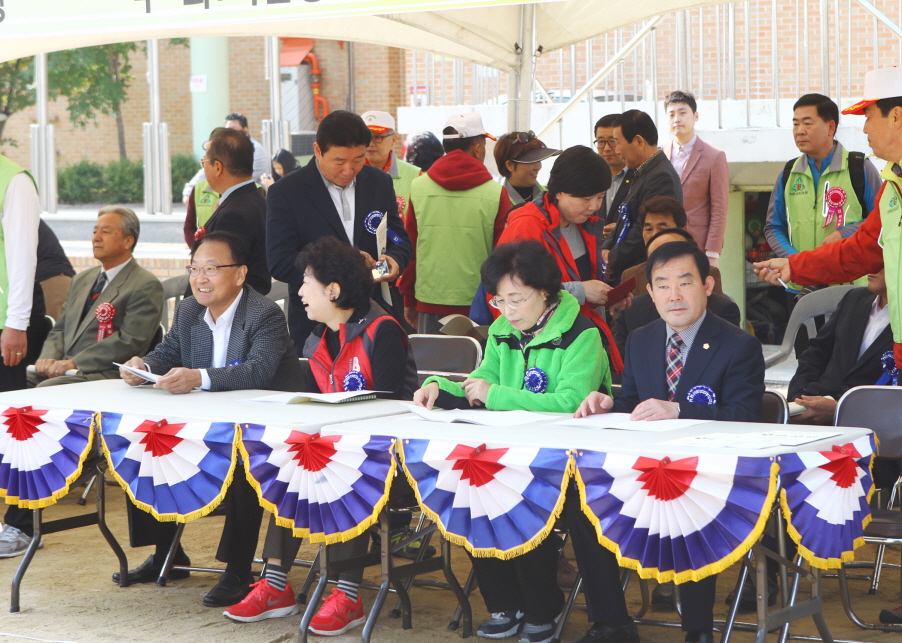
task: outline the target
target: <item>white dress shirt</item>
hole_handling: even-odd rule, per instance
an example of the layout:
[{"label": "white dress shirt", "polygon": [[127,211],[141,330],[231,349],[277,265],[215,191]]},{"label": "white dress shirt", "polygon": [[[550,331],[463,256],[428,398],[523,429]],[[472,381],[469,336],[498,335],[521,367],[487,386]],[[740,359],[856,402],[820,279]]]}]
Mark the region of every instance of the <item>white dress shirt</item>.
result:
[{"label": "white dress shirt", "polygon": [[111,282],[131,260],[131,257],[127,261],[112,268],[108,270],[100,270],[106,273],[107,280],[102,288],[101,292],[105,291]]},{"label": "white dress shirt", "polygon": [[40,220],[40,205],[37,191],[30,177],[24,173],[19,173],[12,178],[7,189],[0,218],[2,226],[5,250],[5,257],[9,288],[7,295],[7,316],[2,325],[22,331],[27,330],[32,307],[37,259],[38,231]]},{"label": "white dress shirt", "polygon": [[677,174],[681,176],[690,155],[698,138],[696,134],[693,138],[684,145],[682,145],[675,139],[672,140],[671,162]]},{"label": "white dress shirt", "polygon": [[620,188],[627,172],[628,168],[624,167],[617,175],[613,176],[611,185],[606,193],[604,204],[605,203],[604,212],[606,216],[609,211],[613,200]]},{"label": "white dress shirt", "polygon": [[859,360],[863,354],[890,323],[889,312],[889,308],[887,304],[880,308],[880,297],[877,296],[871,306],[867,324],[858,353]]},{"label": "white dress shirt", "polygon": [[[244,291],[239,291],[238,295],[229,307],[214,322],[208,308],[204,316],[204,320],[212,332],[213,338],[213,353],[210,368],[222,368],[226,366],[226,360],[232,325],[237,308]],[[202,381],[201,389],[210,391],[211,381],[206,369],[200,369]]]},{"label": "white dress shirt", "polygon": [[[350,244],[354,245],[354,224],[356,176],[348,186],[343,188],[327,179],[320,171],[321,175],[336,209],[338,215],[346,232]],[[344,194],[350,209],[350,217],[346,220],[343,215],[342,194]],[[317,167],[319,170],[319,165],[317,161]]]}]

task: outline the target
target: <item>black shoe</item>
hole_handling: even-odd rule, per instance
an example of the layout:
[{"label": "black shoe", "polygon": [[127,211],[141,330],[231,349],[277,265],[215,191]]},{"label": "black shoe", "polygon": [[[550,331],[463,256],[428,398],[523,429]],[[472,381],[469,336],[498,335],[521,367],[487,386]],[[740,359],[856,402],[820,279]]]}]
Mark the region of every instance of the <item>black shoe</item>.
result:
[{"label": "black shoe", "polygon": [[713,643],[713,632],[707,631],[688,631],[685,635],[685,643]]},{"label": "black shoe", "polygon": [[211,589],[204,598],[203,604],[208,607],[226,607],[234,605],[242,601],[246,595],[250,593],[251,589],[250,585],[253,580],[252,574],[242,578],[236,574],[229,572],[224,572],[218,584]]},{"label": "black shoe", "polygon": [[674,582],[667,582],[665,583],[658,583],[652,591],[651,600],[652,604],[657,607],[671,610],[675,609],[674,594]]},{"label": "black shoe", "polygon": [[[138,567],[128,571],[127,580],[129,584],[134,584],[156,582],[162,570],[162,560],[158,566],[155,561],[155,556],[151,555]],[[171,569],[167,580],[178,580],[188,578],[190,574],[189,570]],[[190,566],[190,560],[186,556],[182,557],[176,557],[175,564],[182,566]],[[112,574],[112,582],[119,584],[120,580],[120,573],[116,572]]]},{"label": "black shoe", "polygon": [[601,623],[595,623],[584,635],[577,643],[639,643],[639,636],[637,626],[633,621],[622,626],[614,627]]},{"label": "black shoe", "polygon": [[884,624],[902,624],[902,606],[890,610],[888,609],[884,609],[880,612],[879,621]]},{"label": "black shoe", "polygon": [[[757,610],[757,600],[754,582],[750,578],[743,584],[740,596],[739,607],[739,612],[748,612]],[[767,583],[767,602],[768,606],[775,606],[779,592],[779,583],[774,579],[768,578]],[[728,606],[732,606],[735,595],[735,589],[725,597],[725,602]]]}]

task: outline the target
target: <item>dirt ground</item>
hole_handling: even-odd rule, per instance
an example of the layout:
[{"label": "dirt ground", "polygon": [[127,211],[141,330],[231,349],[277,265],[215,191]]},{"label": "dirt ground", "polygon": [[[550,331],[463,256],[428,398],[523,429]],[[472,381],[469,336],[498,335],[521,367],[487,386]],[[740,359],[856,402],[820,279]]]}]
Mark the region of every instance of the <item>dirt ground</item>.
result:
[{"label": "dirt ground", "polygon": [[[201,641],[271,643],[296,640],[300,615],[250,624],[235,623],[221,616],[221,610],[202,607],[202,597],[218,581],[215,574],[194,572],[189,579],[177,581],[162,589],[153,584],[120,588],[111,582],[111,573],[116,570],[116,559],[97,529],[93,526],[46,536],[44,548],[38,551],[24,580],[21,595],[21,613],[0,612],[0,642],[17,640],[12,634],[47,641],[82,643],[145,642],[183,643]],[[450,591],[415,586],[411,593],[414,609],[412,630],[402,631],[400,620],[387,617],[395,602],[390,595],[373,635],[374,642],[416,642],[433,643],[458,641],[462,634],[446,630],[456,604]],[[845,616],[839,600],[838,580],[828,578],[824,583],[827,619],[835,639],[898,643],[902,638],[899,633],[868,632],[855,627]],[[182,541],[194,565],[218,567],[214,554],[224,518],[207,517],[189,524]],[[887,570],[878,596],[868,596],[865,582],[853,582],[853,602],[864,619],[876,621],[880,609],[899,605],[899,570]],[[120,489],[107,486],[108,518],[112,531],[126,550],[131,568],[141,563],[151,551],[128,548],[124,496]],[[679,629],[640,625],[640,633],[643,643],[682,642]],[[85,511],[75,504],[79,489],[45,512],[46,520]],[[575,610],[561,639],[566,643],[578,640],[587,627],[585,613]],[[735,581],[736,567],[720,576],[715,618],[724,618],[727,610],[722,600]],[[0,560],[0,586],[8,587],[21,558]],[[463,551],[455,547],[454,569],[462,583],[470,568]],[[810,617],[793,626],[792,634],[818,636]],[[488,617],[478,593],[472,599],[475,624]],[[641,606],[637,582],[632,583],[627,594],[633,610]],[[289,577],[297,592],[302,584],[307,569],[295,568]],[[333,640],[337,643],[359,641],[360,628]],[[675,619],[675,612],[650,611],[645,618]],[[736,632],[732,641],[754,641],[752,633]],[[362,596],[368,608],[375,593],[364,589]],[[887,562],[899,563],[898,549],[887,554]],[[377,581],[378,571],[373,567],[366,575],[367,582]],[[305,544],[300,557],[311,559],[313,548]],[[808,595],[805,582],[801,583],[800,598]],[[872,553],[866,548],[860,558]]]}]

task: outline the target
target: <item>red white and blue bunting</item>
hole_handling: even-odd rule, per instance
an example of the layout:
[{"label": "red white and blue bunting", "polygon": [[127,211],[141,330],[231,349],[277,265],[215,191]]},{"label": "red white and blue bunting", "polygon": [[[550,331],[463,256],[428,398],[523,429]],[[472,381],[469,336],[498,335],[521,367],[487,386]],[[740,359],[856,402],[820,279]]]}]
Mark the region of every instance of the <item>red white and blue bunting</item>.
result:
[{"label": "red white and blue bunting", "polygon": [[153,419],[113,413],[102,413],[100,427],[103,446],[112,474],[136,505],[162,521],[187,522],[210,513],[221,501],[231,481],[236,459],[237,432],[234,423],[181,422],[175,419]]},{"label": "red white and blue bunting", "polygon": [[2,413],[0,427],[0,496],[4,496],[7,504],[16,504],[21,508],[35,509],[50,506],[69,491],[69,487],[81,474],[83,463],[91,448],[93,412],[81,410],[42,410],[27,406],[6,408]]},{"label": "red white and blue bunting", "polygon": [[854,550],[864,544],[863,533],[870,519],[869,500],[874,488],[870,468],[875,449],[873,436],[866,436],[842,446],[834,446],[831,451],[781,455],[780,471],[781,483],[781,506],[787,522],[788,533],[798,545],[799,552],[811,565],[825,569],[839,568],[842,563],[854,560]]},{"label": "red white and blue bunting", "polygon": [[776,493],[776,465],[771,459],[713,455],[676,459],[658,459],[589,451],[575,452],[577,481],[583,510],[596,526],[599,542],[616,554],[621,565],[636,570],[641,577],[680,583],[699,580],[724,570],[744,555],[761,535]]},{"label": "red white and blue bunting", "polygon": [[276,516],[277,524],[292,529],[296,536],[330,544],[345,541],[362,533],[374,523],[389,496],[389,490],[396,468],[391,437],[354,435],[334,436],[304,433],[289,426],[242,424],[241,448],[251,483],[257,491],[262,505]]},{"label": "red white and blue bunting", "polygon": [[485,445],[471,446],[448,442],[411,439],[402,441],[402,462],[423,511],[440,526],[444,536],[452,542],[463,546],[475,556],[508,559],[522,554],[538,545],[550,532],[563,506],[565,486],[570,478],[571,460],[565,449],[523,448],[490,448]]}]

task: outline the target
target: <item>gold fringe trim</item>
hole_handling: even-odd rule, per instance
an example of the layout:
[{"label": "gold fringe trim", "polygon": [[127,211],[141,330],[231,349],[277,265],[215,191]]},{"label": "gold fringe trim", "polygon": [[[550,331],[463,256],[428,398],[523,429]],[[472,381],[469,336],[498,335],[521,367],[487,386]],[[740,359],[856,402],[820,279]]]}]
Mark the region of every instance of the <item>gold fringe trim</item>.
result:
[{"label": "gold fringe trim", "polygon": [[66,478],[65,485],[48,497],[36,500],[24,500],[17,496],[8,495],[6,489],[0,488],[0,496],[5,499],[6,504],[13,505],[17,505],[21,508],[28,509],[42,509],[54,505],[61,498],[68,494],[71,486],[82,474],[84,463],[92,448],[94,437],[94,431],[96,420],[96,415],[92,414],[92,421],[88,431],[87,443],[85,448],[79,457],[78,465],[75,471]]},{"label": "gold fringe trim", "polygon": [[559,497],[544,527],[531,539],[519,546],[506,550],[502,550],[495,548],[476,548],[463,536],[448,531],[437,513],[432,510],[424,503],[416,481],[406,468],[403,441],[399,439],[397,445],[402,463],[402,468],[415,494],[421,510],[437,525],[444,538],[452,543],[463,547],[473,556],[477,558],[496,558],[504,560],[508,560],[526,553],[534,549],[546,539],[552,530],[563,509],[566,489],[575,468],[575,462],[569,453],[566,467],[563,473]]},{"label": "gold fringe trim", "polygon": [[114,479],[126,493],[131,501],[140,509],[150,514],[157,520],[163,522],[173,522],[186,523],[208,515],[221,503],[233,479],[234,472],[237,462],[236,455],[240,432],[239,424],[235,424],[235,433],[233,437],[230,467],[219,494],[209,503],[203,507],[187,514],[168,513],[160,514],[152,506],[137,499],[127,482],[123,479],[115,469],[111,457],[111,453],[103,437],[101,428],[102,422],[102,415],[99,411],[95,416],[104,456],[108,464],[108,470],[112,475]]},{"label": "gold fringe trim", "polygon": [[772,462],[769,477],[768,490],[761,513],[754,527],[741,544],[726,556],[697,570],[687,570],[680,572],[669,570],[662,571],[657,568],[642,567],[640,561],[623,556],[618,544],[604,536],[599,522],[590,509],[586,500],[585,484],[577,466],[575,476],[580,498],[580,505],[583,512],[595,526],[598,539],[601,544],[615,554],[620,566],[635,570],[642,579],[654,579],[661,583],[673,581],[677,584],[693,581],[697,581],[722,572],[743,558],[762,535],[765,529],[776,494],[779,466],[776,462]]},{"label": "gold fringe trim", "polygon": [[298,538],[307,538],[312,543],[323,543],[330,545],[348,541],[364,533],[378,521],[379,515],[388,502],[391,485],[397,469],[397,465],[392,448],[389,447],[390,463],[381,500],[375,505],[372,513],[355,527],[348,530],[331,534],[325,534],[321,532],[311,532],[309,528],[296,528],[293,520],[279,515],[278,508],[275,504],[263,497],[261,484],[252,476],[249,467],[249,453],[241,440],[239,446],[244,462],[246,478],[257,494],[261,505],[268,511],[272,513],[277,525],[291,530],[293,535]]}]

